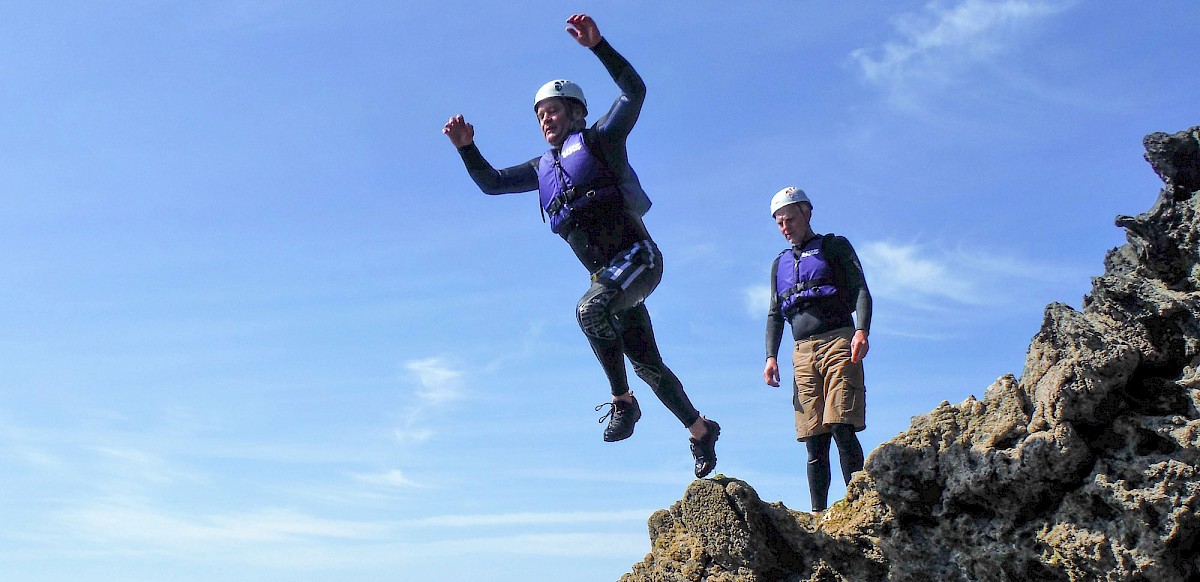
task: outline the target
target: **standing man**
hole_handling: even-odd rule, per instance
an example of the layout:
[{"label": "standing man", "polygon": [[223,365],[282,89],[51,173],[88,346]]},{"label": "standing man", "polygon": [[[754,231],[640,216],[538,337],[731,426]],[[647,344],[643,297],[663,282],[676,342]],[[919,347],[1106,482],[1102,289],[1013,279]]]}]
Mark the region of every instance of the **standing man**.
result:
[{"label": "standing man", "polygon": [[718,424],[701,416],[691,403],[678,378],[662,361],[644,301],[661,281],[663,261],[641,218],[651,205],[627,159],[626,140],[638,118],[645,96],[645,84],[633,68],[601,35],[592,17],[577,13],[567,18],[567,32],[581,45],[594,52],[622,92],[608,112],[589,128],[586,123],[587,103],[578,84],[562,79],[548,82],[536,92],[533,108],[550,151],[525,163],[496,171],[473,144],[474,128],[459,114],[445,124],[443,132],[458,150],[471,177],[484,193],[491,195],[538,190],[543,217],[548,216],[552,232],[564,238],[591,276],[591,285],[576,307],[577,320],[610,382],[612,401],[596,407],[610,406],[600,421],[609,420],[603,439],[611,443],[630,437],[642,412],[629,387],[623,358],[628,357],[635,371],[690,432],[695,476],[700,479],[710,473],[716,465],[715,443],[721,430]]},{"label": "standing man", "polygon": [[773,293],[766,326],[766,365],[762,376],[769,386],[780,386],[778,356],[785,320],[790,323],[794,340],[794,403],[797,440],[806,444],[808,456],[807,473],[814,515],[827,509],[830,474],[829,450],[831,438],[837,443],[842,473],[847,484],[854,472],[863,468],[863,452],[855,433],[865,428],[865,385],[862,361],[867,354],[872,301],[859,260],[847,239],[830,234],[816,235],[810,226],[813,206],[802,190],[790,186],[773,195],[770,209],[782,236],[793,245],[778,256],[771,267]]}]

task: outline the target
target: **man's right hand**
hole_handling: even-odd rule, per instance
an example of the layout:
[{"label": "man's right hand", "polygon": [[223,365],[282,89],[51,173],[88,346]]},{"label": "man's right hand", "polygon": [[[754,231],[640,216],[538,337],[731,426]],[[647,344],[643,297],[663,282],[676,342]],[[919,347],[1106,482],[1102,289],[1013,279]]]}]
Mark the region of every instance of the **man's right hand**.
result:
[{"label": "man's right hand", "polygon": [[443,134],[447,135],[451,142],[456,148],[460,148],[469,145],[473,143],[474,133],[473,125],[467,123],[461,114],[450,118],[443,128]]},{"label": "man's right hand", "polygon": [[780,385],[779,367],[776,358],[770,356],[766,361],[766,365],[763,373],[763,377],[766,383],[771,386],[776,387]]}]

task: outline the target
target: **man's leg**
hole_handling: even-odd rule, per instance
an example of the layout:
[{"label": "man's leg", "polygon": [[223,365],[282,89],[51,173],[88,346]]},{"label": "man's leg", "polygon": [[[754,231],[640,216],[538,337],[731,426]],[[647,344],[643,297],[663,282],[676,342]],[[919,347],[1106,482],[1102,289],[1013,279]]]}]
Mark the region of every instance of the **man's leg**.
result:
[{"label": "man's leg", "polygon": [[614,397],[622,397],[630,391],[624,365],[621,327],[614,316],[641,304],[662,278],[662,265],[655,246],[649,241],[641,241],[617,256],[610,265],[594,273],[592,285],[577,304],[577,320],[610,382],[611,392]]},{"label": "man's leg", "polygon": [[616,322],[612,315],[612,305],[622,292],[601,282],[594,282],[577,304],[577,320],[593,351],[609,380],[612,396],[622,396],[629,392],[629,387],[622,354],[623,350]]},{"label": "man's leg", "polygon": [[[863,468],[864,460],[863,450],[852,425],[841,423],[831,425],[833,439],[837,445],[840,463],[844,481],[848,484],[853,474]],[[826,470],[828,474],[828,462],[827,462]]]},{"label": "man's leg", "polygon": [[577,305],[577,319],[608,379],[613,399],[611,403],[602,404],[596,407],[597,412],[606,405],[611,408],[599,421],[609,420],[602,438],[607,442],[614,442],[626,439],[633,434],[634,426],[641,416],[640,407],[629,389],[623,354],[623,347],[617,321],[613,316],[614,304],[620,306],[623,292],[604,281],[596,281],[592,285]]},{"label": "man's leg", "polygon": [[624,350],[638,376],[649,385],[659,399],[677,418],[686,427],[692,426],[700,417],[684,390],[682,384],[678,378],[664,363],[656,343],[649,314],[644,304],[639,305],[618,315],[617,319],[621,329]]},{"label": "man's leg", "polygon": [[813,513],[824,511],[827,507],[831,475],[829,455],[829,449],[831,437],[830,433],[826,433],[808,437],[805,442],[808,455],[807,472]]}]

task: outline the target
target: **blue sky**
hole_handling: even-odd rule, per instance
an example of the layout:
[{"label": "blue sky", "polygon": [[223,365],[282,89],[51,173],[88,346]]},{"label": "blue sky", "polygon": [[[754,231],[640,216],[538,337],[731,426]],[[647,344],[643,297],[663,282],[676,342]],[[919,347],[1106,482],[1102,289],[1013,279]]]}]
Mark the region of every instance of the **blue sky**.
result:
[{"label": "blue sky", "polygon": [[807,510],[803,447],[793,441],[789,393],[761,383],[768,266],[785,244],[768,214],[769,195],[788,184],[803,187],[815,201],[814,228],[849,236],[864,263],[875,301],[864,448],[873,449],[943,400],[959,402],[1020,367],[1047,302],[1079,306],[1108,249],[1124,243],[1113,217],[1147,210],[1162,184],[1141,158],[1144,134],[1196,126],[1200,68],[1190,48],[1200,4],[1187,1],[946,0],[942,1],[676,3],[614,2],[332,2],[217,0],[209,2],[9,2],[0,9],[0,249],[0,532],[7,581],[615,580],[649,550],[645,518],[679,499],[692,477],[685,430],[637,383],[645,415],[630,441],[603,444],[594,406],[607,400],[607,386],[571,314],[587,279],[567,247],[542,224],[532,196],[485,197],[473,186],[440,128],[450,115],[465,114],[485,155],[498,167],[523,162],[544,150],[531,110],[533,91],[549,78],[572,78],[601,112],[617,93],[600,64],[562,31],[568,14],[585,10],[644,77],[650,96],[629,144],[631,159],[655,205],[646,220],[666,258],[666,278],[649,302],[662,351],[702,413],[722,423],[718,472],[750,481],[765,499]]}]

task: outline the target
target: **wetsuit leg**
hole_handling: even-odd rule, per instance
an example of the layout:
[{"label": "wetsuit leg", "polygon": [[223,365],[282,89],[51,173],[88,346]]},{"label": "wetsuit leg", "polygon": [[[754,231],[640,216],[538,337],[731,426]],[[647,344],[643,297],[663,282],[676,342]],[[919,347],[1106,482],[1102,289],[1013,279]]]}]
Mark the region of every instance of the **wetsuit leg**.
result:
[{"label": "wetsuit leg", "polygon": [[844,481],[848,484],[853,474],[863,468],[864,460],[862,449],[853,426],[849,424],[837,423],[831,425],[832,435],[838,449],[840,463]]},{"label": "wetsuit leg", "polygon": [[812,511],[824,511],[827,507],[831,475],[829,453],[831,438],[829,433],[810,436],[805,442],[808,454],[807,471],[812,507]]},{"label": "wetsuit leg", "polygon": [[649,385],[659,399],[680,421],[686,427],[690,427],[700,416],[685,392],[679,379],[664,363],[656,343],[649,313],[643,302],[638,305],[617,315],[617,321],[621,331],[624,350],[638,376]]},{"label": "wetsuit leg", "polygon": [[592,285],[577,305],[577,318],[608,378],[613,396],[621,396],[629,391],[623,356],[628,357],[639,377],[646,381],[658,397],[686,427],[692,425],[700,416],[689,400],[678,378],[663,362],[654,337],[651,321],[644,302],[662,280],[663,264],[656,245],[649,240],[638,242],[614,259],[612,264],[598,272]]},{"label": "wetsuit leg", "polygon": [[595,355],[602,367],[610,383],[612,396],[620,396],[629,392],[628,382],[623,355],[623,348],[615,319],[612,314],[612,307],[614,302],[622,292],[602,282],[594,282],[577,304],[577,320]]},{"label": "wetsuit leg", "polygon": [[622,340],[620,327],[614,315],[640,305],[655,288],[661,279],[663,269],[656,245],[648,240],[638,242],[617,255],[608,266],[595,272],[591,286],[577,304],[577,320],[581,329],[587,338],[609,381],[612,394],[617,397],[626,394],[629,390],[623,355],[625,349]]}]

